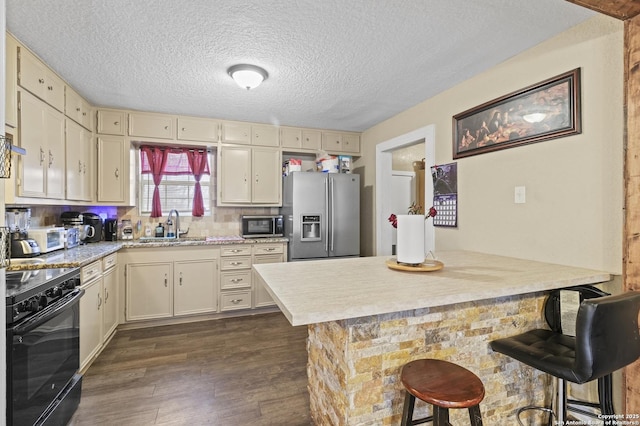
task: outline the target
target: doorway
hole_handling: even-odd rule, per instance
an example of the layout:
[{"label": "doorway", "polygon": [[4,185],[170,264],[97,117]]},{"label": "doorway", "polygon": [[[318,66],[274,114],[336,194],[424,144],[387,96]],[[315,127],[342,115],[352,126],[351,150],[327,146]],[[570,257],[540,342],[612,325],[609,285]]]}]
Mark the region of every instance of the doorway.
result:
[{"label": "doorway", "polygon": [[[393,177],[392,156],[394,150],[406,147],[420,143],[424,143],[425,150],[424,154],[426,170],[435,164],[435,125],[430,125],[381,143],[376,146],[376,255],[391,255],[394,242],[394,228],[388,223],[388,218],[391,213],[400,213],[396,210],[393,185],[394,181]],[[435,250],[435,234],[432,221],[428,221],[425,225],[425,251]],[[425,184],[425,200],[433,200],[433,184]],[[429,205],[427,201],[425,208]]]}]

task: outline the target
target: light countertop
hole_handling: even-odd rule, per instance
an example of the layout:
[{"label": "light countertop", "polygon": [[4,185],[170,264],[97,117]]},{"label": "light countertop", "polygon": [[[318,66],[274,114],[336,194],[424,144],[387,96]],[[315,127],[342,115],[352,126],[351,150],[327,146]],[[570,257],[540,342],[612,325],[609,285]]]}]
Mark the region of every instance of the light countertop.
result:
[{"label": "light countertop", "polygon": [[610,273],[601,271],[466,251],[436,252],[437,259],[445,264],[443,270],[432,272],[406,272],[389,269],[384,262],[392,256],[367,257],[252,265],[261,281],[292,325],[302,325],[382,314],[542,291],[585,284],[593,284],[610,280]]}]

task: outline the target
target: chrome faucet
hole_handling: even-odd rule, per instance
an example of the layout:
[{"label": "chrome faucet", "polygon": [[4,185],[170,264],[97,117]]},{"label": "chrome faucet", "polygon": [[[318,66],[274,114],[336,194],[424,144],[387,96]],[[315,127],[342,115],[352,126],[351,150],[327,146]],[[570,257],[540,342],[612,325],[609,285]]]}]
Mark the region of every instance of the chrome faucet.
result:
[{"label": "chrome faucet", "polygon": [[[169,214],[166,223],[168,228],[167,233],[168,233],[168,237],[174,237],[178,240],[180,232],[179,229],[180,229],[179,224],[179,214],[177,210],[173,209],[169,212]],[[174,224],[171,218],[174,213],[175,213],[175,220],[174,233],[169,232]]]}]

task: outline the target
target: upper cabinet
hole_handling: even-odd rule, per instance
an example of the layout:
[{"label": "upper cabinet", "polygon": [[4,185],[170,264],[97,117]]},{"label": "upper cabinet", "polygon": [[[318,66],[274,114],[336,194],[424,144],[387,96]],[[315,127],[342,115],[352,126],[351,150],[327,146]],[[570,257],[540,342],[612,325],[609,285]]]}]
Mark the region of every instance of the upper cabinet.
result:
[{"label": "upper cabinet", "polygon": [[322,132],[322,149],[329,153],[334,153],[338,154],[343,153],[355,155],[360,153],[360,138],[359,134],[352,133]]},{"label": "upper cabinet", "polygon": [[281,128],[281,145],[283,149],[288,150],[286,149],[296,150],[300,149],[317,151],[321,149],[321,132],[318,130],[294,128]]},{"label": "upper cabinet", "polygon": [[166,139],[175,139],[175,134],[174,117],[169,115],[136,112],[136,113],[129,113],[129,135],[136,137],[144,137]]},{"label": "upper cabinet", "polygon": [[102,134],[111,135],[124,136],[126,131],[126,114],[124,111],[114,110],[98,110],[97,115],[97,133]]},{"label": "upper cabinet", "polygon": [[240,144],[262,146],[276,147],[280,146],[279,133],[278,127],[274,126],[239,122],[224,122],[222,125],[222,143]]},{"label": "upper cabinet", "polygon": [[218,121],[204,118],[186,117],[178,117],[177,121],[178,125],[178,140],[184,140],[208,142],[217,142],[218,140],[219,129],[220,125]]},{"label": "upper cabinet", "polygon": [[65,105],[65,85],[63,80],[59,77],[32,53],[22,46],[18,46],[18,85],[25,89],[50,105],[54,108],[60,111],[64,111]]},{"label": "upper cabinet", "polygon": [[11,127],[16,128],[18,124],[17,109],[17,57],[18,43],[16,39],[7,33],[6,36],[6,51],[5,98],[5,123]]},{"label": "upper cabinet", "polygon": [[78,94],[71,87],[67,86],[65,89],[65,115],[89,131],[93,131],[93,114],[91,105]]}]

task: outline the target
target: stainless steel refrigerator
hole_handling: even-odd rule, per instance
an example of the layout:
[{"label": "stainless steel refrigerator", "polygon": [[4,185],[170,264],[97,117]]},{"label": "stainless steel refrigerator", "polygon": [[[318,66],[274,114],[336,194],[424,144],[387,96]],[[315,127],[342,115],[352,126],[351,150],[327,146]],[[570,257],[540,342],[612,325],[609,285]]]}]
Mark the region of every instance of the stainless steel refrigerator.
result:
[{"label": "stainless steel refrigerator", "polygon": [[306,172],[293,172],[283,178],[283,206],[280,213],[284,216],[284,234],[289,239],[288,260],[292,261],[339,257],[360,256],[360,175],[352,174]]}]

